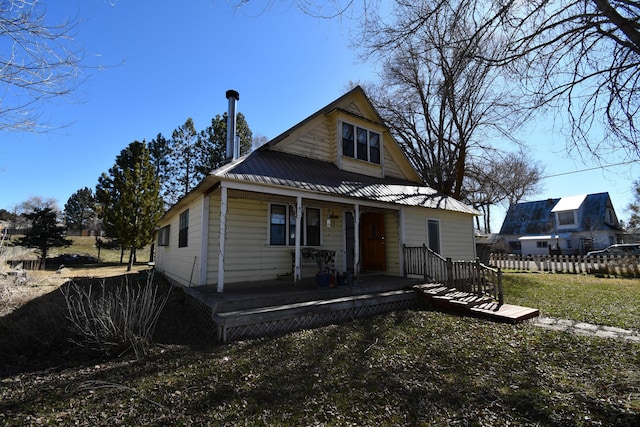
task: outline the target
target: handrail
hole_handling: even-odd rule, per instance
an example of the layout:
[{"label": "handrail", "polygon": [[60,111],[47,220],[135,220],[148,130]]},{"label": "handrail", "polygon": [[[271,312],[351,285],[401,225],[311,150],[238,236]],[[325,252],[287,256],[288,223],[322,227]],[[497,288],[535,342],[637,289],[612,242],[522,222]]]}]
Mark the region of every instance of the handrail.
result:
[{"label": "handrail", "polygon": [[481,296],[486,295],[498,300],[499,304],[503,304],[502,271],[498,268],[492,268],[480,262],[479,257],[474,261],[454,261],[450,258],[444,258],[423,244],[421,247],[409,247],[403,244],[404,266],[404,275],[421,275],[426,280],[438,282],[461,291],[472,293]]}]

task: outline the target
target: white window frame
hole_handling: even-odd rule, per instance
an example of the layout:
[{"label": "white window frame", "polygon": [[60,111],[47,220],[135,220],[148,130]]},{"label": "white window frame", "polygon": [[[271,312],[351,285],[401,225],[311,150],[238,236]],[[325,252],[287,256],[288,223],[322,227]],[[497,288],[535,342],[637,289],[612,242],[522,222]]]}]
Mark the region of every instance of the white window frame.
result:
[{"label": "white window frame", "polygon": [[158,246],[169,246],[170,242],[170,225],[167,225],[163,227],[158,231]]},{"label": "white window frame", "polygon": [[[431,218],[426,218],[426,238],[427,246],[433,251],[441,255],[442,253],[442,240],[441,223],[439,219]],[[437,250],[431,249],[430,232],[430,224],[434,224],[437,225],[437,246],[438,246]]]},{"label": "white window frame", "polygon": [[179,231],[178,246],[179,248],[188,247],[189,233],[189,209],[184,210],[179,216]]},{"label": "white window frame", "polygon": [[[274,203],[269,203],[267,217],[267,245],[273,247],[295,247],[295,238],[292,243],[291,241],[289,229],[292,214],[295,215],[295,209],[292,209],[292,204],[272,202]],[[274,206],[283,206],[286,208],[285,212],[285,244],[271,244],[271,221],[272,207]],[[308,246],[307,211],[309,209],[318,210],[319,228],[319,245],[312,245],[315,247],[319,247],[323,246],[322,208],[313,206],[304,206],[303,210],[301,228],[300,228],[302,236],[301,246]]]},{"label": "white window frame", "polygon": [[[574,226],[577,224],[576,217],[576,211],[559,211],[561,212],[556,212],[557,223],[559,228],[562,227],[569,227]],[[571,223],[566,222],[564,223],[561,222],[561,216],[569,217],[567,216],[571,215],[572,219]]]},{"label": "white window frame", "polygon": [[[381,132],[357,125],[343,120],[340,125],[340,129],[339,136],[340,140],[339,142],[342,155],[351,159],[363,161],[376,165],[382,165],[383,149],[383,135]],[[345,125],[353,126],[353,142],[354,146],[353,149],[354,155],[351,156],[344,154],[343,146],[343,129]],[[366,159],[359,158],[358,153],[358,130],[362,130],[367,132],[367,140]],[[371,161],[371,135],[374,134],[378,136],[378,162]]]}]

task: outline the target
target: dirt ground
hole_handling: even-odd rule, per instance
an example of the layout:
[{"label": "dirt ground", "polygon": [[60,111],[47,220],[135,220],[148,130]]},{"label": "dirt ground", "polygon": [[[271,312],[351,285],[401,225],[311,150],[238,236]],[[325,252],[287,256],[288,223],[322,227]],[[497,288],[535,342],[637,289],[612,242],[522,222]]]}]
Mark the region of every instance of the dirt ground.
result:
[{"label": "dirt ground", "polygon": [[90,278],[97,279],[113,277],[136,273],[149,268],[145,265],[137,265],[128,273],[126,265],[94,265],[90,266],[66,267],[56,271],[50,270],[26,271],[26,280],[20,283],[15,279],[15,275],[7,268],[0,271],[0,317],[8,314],[28,302],[57,289],[69,280]]}]

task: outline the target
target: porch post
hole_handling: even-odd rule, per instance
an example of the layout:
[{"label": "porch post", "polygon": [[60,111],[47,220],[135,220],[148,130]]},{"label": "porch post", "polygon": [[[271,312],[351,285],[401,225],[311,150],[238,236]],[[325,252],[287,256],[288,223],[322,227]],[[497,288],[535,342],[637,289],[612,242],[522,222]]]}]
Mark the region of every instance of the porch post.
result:
[{"label": "porch post", "polygon": [[301,242],[302,238],[301,233],[302,211],[302,197],[298,195],[296,203],[296,212],[295,235],[296,235],[295,242],[294,282],[297,284],[301,278]]},{"label": "porch post", "polygon": [[201,235],[200,266],[199,285],[207,285],[208,256],[209,218],[209,193],[206,193],[203,197],[201,215]]},{"label": "porch post", "polygon": [[221,188],[221,193],[219,235],[219,245],[218,268],[217,288],[217,292],[222,293],[224,288],[224,262],[225,252],[226,230],[227,202],[227,188],[223,185]]},{"label": "porch post", "polygon": [[360,226],[359,228],[360,220],[360,209],[359,204],[355,204],[354,221],[354,274],[355,276],[359,275],[360,269]]}]

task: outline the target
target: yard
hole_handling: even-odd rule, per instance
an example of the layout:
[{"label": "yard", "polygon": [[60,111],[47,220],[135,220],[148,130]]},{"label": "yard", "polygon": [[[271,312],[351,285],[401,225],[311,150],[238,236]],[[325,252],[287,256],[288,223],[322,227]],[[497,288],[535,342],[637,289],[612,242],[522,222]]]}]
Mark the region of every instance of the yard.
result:
[{"label": "yard", "polygon": [[[384,425],[638,425],[640,421],[640,343],[575,335],[542,329],[529,324],[509,325],[429,311],[404,311],[282,336],[218,345],[212,344],[210,331],[203,327],[185,304],[182,292],[173,290],[155,335],[156,344],[148,358],[136,361],[132,354],[110,357],[80,351],[64,340],[61,326],[65,309],[56,286],[49,283],[38,298],[20,305],[0,319],[0,424],[13,425],[79,424],[84,425]],[[544,315],[640,330],[640,280],[595,278],[581,275],[506,273],[505,278],[505,302],[540,308]]]}]

